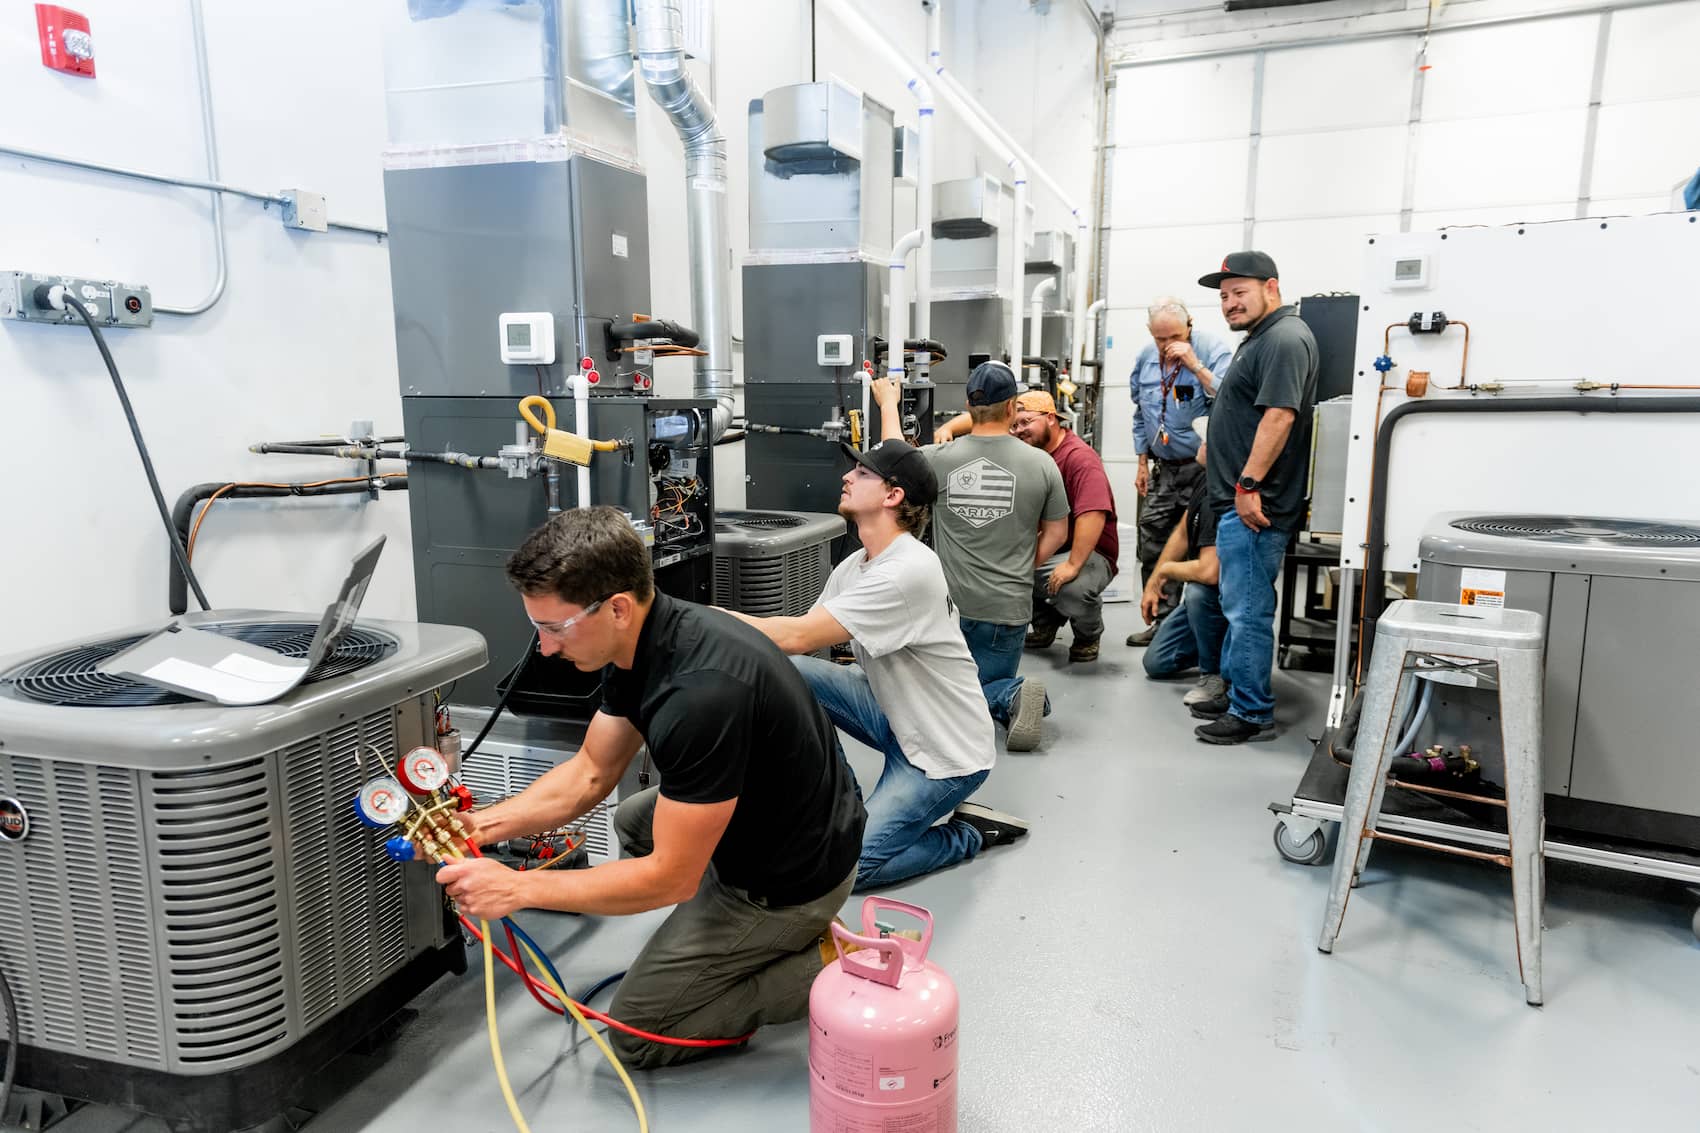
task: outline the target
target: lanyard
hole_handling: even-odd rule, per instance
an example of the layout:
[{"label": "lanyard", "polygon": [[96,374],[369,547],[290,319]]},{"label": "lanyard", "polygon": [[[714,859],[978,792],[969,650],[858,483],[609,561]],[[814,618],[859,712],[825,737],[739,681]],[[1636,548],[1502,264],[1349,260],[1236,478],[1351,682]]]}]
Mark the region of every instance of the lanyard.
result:
[{"label": "lanyard", "polygon": [[1169,398],[1178,380],[1182,365],[1177,363],[1173,372],[1164,372],[1161,356],[1158,360],[1161,386],[1160,412],[1158,438],[1159,443],[1166,445],[1170,442],[1166,426],[1166,415]]}]

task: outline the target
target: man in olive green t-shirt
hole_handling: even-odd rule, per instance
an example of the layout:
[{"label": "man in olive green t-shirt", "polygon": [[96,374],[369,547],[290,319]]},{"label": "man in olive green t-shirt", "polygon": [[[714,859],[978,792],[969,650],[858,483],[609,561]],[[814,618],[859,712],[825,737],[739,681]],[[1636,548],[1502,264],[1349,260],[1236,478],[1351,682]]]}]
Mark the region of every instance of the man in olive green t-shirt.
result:
[{"label": "man in olive green t-shirt", "polygon": [[[1025,680],[1017,674],[1032,610],[1032,574],[1066,541],[1069,510],[1064,482],[1053,459],[1008,433],[1020,388],[1009,365],[991,360],[975,368],[967,384],[968,409],[974,425],[968,437],[922,448],[937,477],[941,492],[934,510],[935,546],[993,717],[1008,727],[1007,749],[1027,752],[1038,746],[1048,705],[1043,682]],[[881,411],[883,437],[901,439],[900,389],[890,378],[875,380],[871,392]]]}]

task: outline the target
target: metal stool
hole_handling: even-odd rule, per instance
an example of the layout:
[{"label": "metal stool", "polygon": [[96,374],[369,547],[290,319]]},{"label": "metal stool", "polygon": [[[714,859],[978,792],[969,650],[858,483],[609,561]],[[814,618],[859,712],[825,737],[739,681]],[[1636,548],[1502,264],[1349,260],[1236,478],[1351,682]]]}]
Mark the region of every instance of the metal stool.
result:
[{"label": "metal stool", "polygon": [[[1474,607],[1408,600],[1392,603],[1379,620],[1341,823],[1341,835],[1318,949],[1330,953],[1341,928],[1349,894],[1367,863],[1373,840],[1383,839],[1493,862],[1511,868],[1519,970],[1529,1005],[1541,1004],[1541,930],[1544,899],[1544,827],[1541,753],[1543,617],[1531,611]],[[1510,846],[1505,854],[1486,853],[1376,830],[1398,727],[1408,717],[1422,679],[1451,684],[1498,688],[1506,800],[1478,799],[1506,807]],[[1478,796],[1401,782],[1407,789],[1474,799]]]}]

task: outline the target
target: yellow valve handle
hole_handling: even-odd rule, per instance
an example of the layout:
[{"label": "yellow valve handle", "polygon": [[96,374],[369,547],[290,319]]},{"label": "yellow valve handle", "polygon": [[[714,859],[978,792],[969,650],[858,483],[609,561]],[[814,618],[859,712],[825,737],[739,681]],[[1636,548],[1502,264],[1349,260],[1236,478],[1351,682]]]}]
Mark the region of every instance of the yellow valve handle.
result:
[{"label": "yellow valve handle", "polygon": [[[520,415],[537,433],[545,435],[556,428],[557,419],[554,407],[548,399],[539,395],[532,395],[520,400],[518,407]],[[534,407],[541,407],[545,418],[541,421],[532,412]]]}]

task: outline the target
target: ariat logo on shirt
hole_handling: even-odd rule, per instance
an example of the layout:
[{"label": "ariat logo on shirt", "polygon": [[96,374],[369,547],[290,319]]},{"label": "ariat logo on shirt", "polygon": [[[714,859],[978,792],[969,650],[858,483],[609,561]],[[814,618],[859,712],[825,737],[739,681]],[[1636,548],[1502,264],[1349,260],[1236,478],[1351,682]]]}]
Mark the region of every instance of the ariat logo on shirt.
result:
[{"label": "ariat logo on shirt", "polygon": [[988,459],[979,458],[951,473],[948,481],[946,505],[949,511],[975,527],[980,527],[1011,514],[1014,504],[1016,479],[1013,473]]}]

